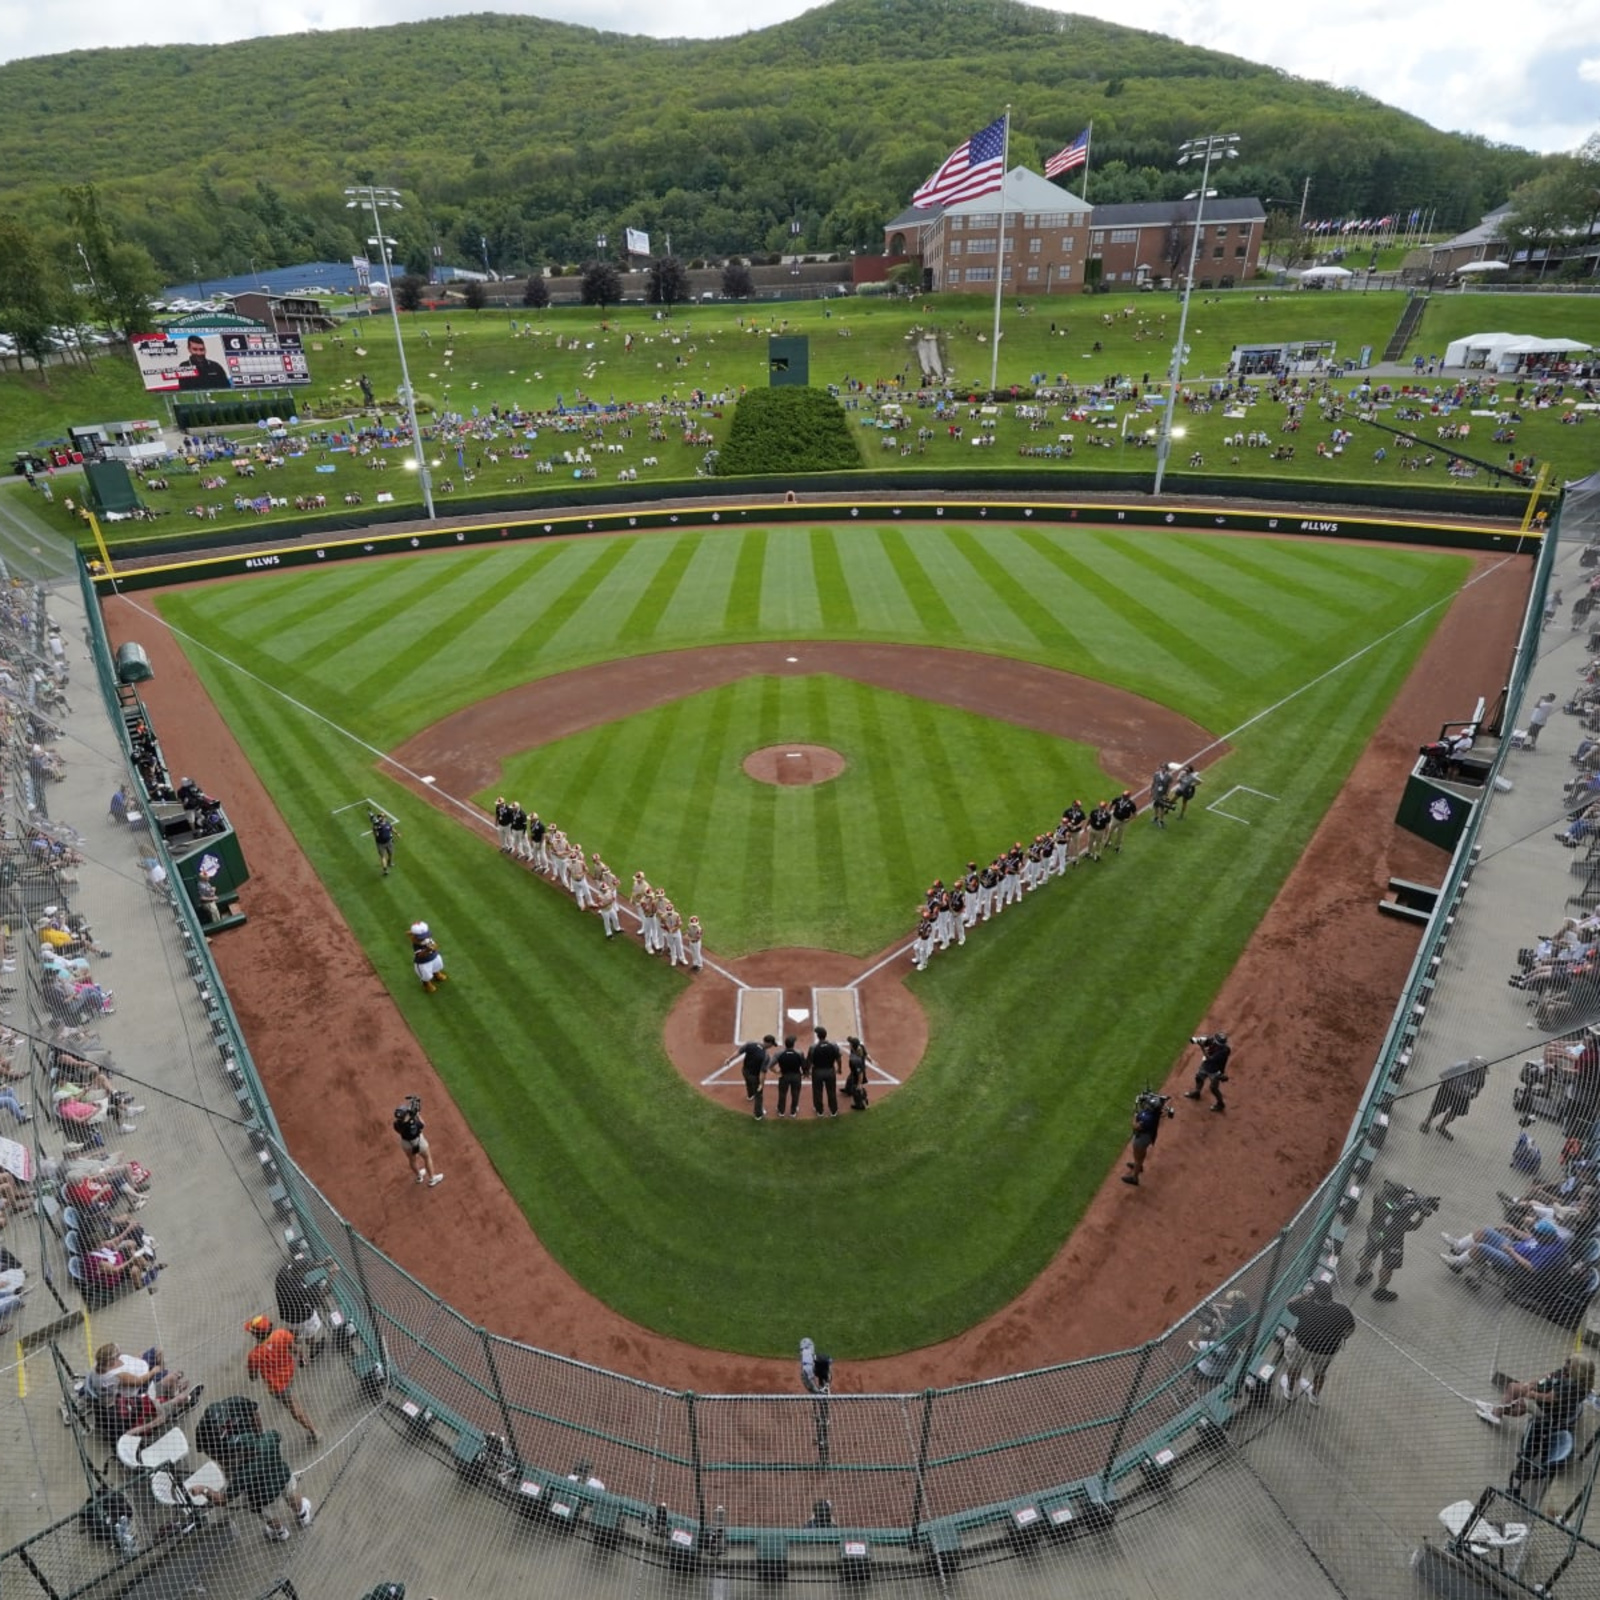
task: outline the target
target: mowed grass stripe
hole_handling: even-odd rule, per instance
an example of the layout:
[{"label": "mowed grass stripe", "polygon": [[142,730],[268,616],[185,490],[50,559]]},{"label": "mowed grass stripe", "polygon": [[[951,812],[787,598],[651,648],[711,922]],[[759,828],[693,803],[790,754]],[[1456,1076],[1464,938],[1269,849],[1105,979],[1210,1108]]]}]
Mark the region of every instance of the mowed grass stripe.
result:
[{"label": "mowed grass stripe", "polygon": [[1196,694],[1197,680],[1207,687],[1234,682],[1237,675],[1223,656],[1174,629],[1173,623],[1118,580],[1139,584],[1143,577],[1135,567],[1123,572],[1121,563],[1098,544],[1080,554],[1048,535],[1025,534],[1031,547],[1070,580],[1084,597],[1078,631],[1094,653],[1087,675],[1107,678],[1159,699],[1165,687],[1176,679],[1185,690],[1182,700],[1167,700],[1186,711],[1213,698]]},{"label": "mowed grass stripe", "polygon": [[907,536],[901,529],[885,526],[880,534],[884,549],[903,590],[915,611],[924,636],[931,641],[950,645],[969,636],[925,571]]},{"label": "mowed grass stripe", "polygon": [[725,693],[695,697],[695,721],[685,723],[685,736],[692,741],[693,763],[672,803],[663,810],[659,825],[672,831],[672,858],[681,877],[684,915],[695,914],[710,877],[719,871],[726,841],[713,831],[714,809],[709,798],[717,789],[733,786],[738,777],[738,763],[747,752],[736,748],[734,721],[737,704],[734,695]]},{"label": "mowed grass stripe", "polygon": [[953,529],[949,539],[967,562],[978,579],[1001,600],[1007,614],[1017,618],[1041,649],[1058,657],[1081,654],[1081,644],[1068,623],[1071,612],[1067,605],[1054,612],[1019,578],[1018,557],[1028,555],[1027,546],[1017,539],[1009,540],[1003,553],[965,529]]},{"label": "mowed grass stripe", "polygon": [[808,534],[810,564],[828,634],[836,638],[849,638],[855,635],[859,626],[855,604],[845,577],[836,539],[831,529],[813,527]]},{"label": "mowed grass stripe", "polygon": [[[1233,571],[1248,584],[1268,585],[1278,604],[1291,604],[1314,615],[1330,615],[1345,621],[1359,621],[1367,607],[1360,593],[1348,589],[1352,581],[1362,588],[1362,574],[1346,563],[1327,560],[1305,561],[1296,547],[1288,541],[1261,539],[1237,542],[1218,537],[1211,557],[1222,567]],[[1260,550],[1241,548],[1246,544],[1263,546]],[[1381,591],[1385,586],[1372,586]]]},{"label": "mowed grass stripe", "polygon": [[694,557],[697,541],[689,536],[658,534],[646,543],[654,550],[658,562],[654,574],[619,627],[616,637],[630,648],[639,648],[655,638]]},{"label": "mowed grass stripe", "polygon": [[532,661],[539,642],[549,628],[547,613],[572,573],[596,557],[591,544],[575,550],[573,543],[556,541],[536,546],[514,582],[496,590],[493,603],[485,608],[472,631],[463,638],[472,642],[472,657],[480,676],[480,694],[493,692],[521,675],[534,676]]},{"label": "mowed grass stripe", "polygon": [[598,552],[582,573],[566,586],[545,613],[545,632],[534,647],[533,657],[540,665],[541,672],[583,663],[610,654],[603,638],[618,607],[630,608],[637,593],[625,577],[613,587],[613,579],[639,541],[626,538],[607,538],[596,541]]},{"label": "mowed grass stripe", "polygon": [[709,535],[698,533],[684,537],[690,561],[674,593],[668,598],[655,625],[653,643],[657,648],[702,641],[716,631],[714,622],[725,617],[734,586],[744,539],[739,533]]},{"label": "mowed grass stripe", "polygon": [[768,533],[766,529],[756,529],[743,534],[738,547],[737,565],[722,619],[722,634],[732,638],[751,638],[759,634]]},{"label": "mowed grass stripe", "polygon": [[857,620],[857,632],[876,638],[906,639],[923,637],[921,621],[888,555],[881,528],[853,525],[822,530],[831,534]]},{"label": "mowed grass stripe", "polygon": [[832,631],[832,618],[825,619],[817,575],[812,564],[812,548],[808,531],[799,527],[785,526],[771,530],[768,537],[759,611],[759,629],[763,635],[779,638],[804,637]]},{"label": "mowed grass stripe", "polygon": [[922,567],[954,616],[960,618],[962,631],[969,640],[988,642],[1006,639],[1017,652],[1037,657],[1044,649],[1044,640],[1006,603],[1005,598],[980,575],[966,558],[965,551],[972,548],[1004,548],[1011,540],[1003,530],[983,530],[982,534],[962,527],[941,527],[917,532],[914,548]]}]

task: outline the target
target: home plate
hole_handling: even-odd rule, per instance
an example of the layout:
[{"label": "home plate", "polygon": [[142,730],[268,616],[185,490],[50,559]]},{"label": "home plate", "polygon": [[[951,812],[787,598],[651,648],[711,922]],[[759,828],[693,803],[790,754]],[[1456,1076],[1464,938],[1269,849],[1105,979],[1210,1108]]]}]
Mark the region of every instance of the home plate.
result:
[{"label": "home plate", "polygon": [[426,785],[435,785],[437,781],[435,775],[424,775],[420,781]]}]

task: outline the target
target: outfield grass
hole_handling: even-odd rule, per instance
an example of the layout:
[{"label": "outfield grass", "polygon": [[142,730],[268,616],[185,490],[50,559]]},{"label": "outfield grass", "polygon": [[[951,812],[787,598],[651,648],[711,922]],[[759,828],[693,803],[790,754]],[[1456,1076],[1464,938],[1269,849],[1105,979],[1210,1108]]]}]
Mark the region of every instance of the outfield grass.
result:
[{"label": "outfield grass", "polygon": [[[406,559],[187,590],[161,600],[167,618],[257,674],[249,680],[197,650],[196,666],[541,1239],[570,1272],[627,1317],[692,1342],[764,1354],[788,1352],[803,1326],[843,1357],[887,1353],[952,1335],[1016,1295],[1052,1256],[1123,1148],[1131,1092],[1161,1075],[1194,1028],[1431,631],[1437,612],[1401,627],[1460,584],[1464,560],[1434,553],[1222,537],[949,527],[930,531],[855,526],[655,535]],[[1274,797],[1250,829],[1201,810],[1163,835],[1138,825],[1126,856],[1042,893],[910,982],[929,1008],[933,1039],[921,1069],[867,1116],[829,1125],[756,1123],[709,1102],[664,1060],[659,1028],[683,980],[600,930],[473,835],[384,778],[360,746],[260,686],[264,679],[382,749],[450,710],[511,684],[589,661],[688,644],[772,637],[872,637],[1001,651],[1100,677],[1162,700],[1222,734],[1309,683],[1291,705],[1241,732],[1202,796],[1241,782]],[[710,816],[747,903],[770,896],[770,870],[796,870],[729,801],[723,760],[688,765],[667,789],[635,787],[638,763],[611,759],[595,735],[527,761],[530,780],[567,784],[559,807],[535,788],[522,795],[622,868],[657,869]],[[1070,753],[1007,745],[1029,771],[989,773],[994,782],[901,797],[908,879],[885,888],[909,908],[929,875],[916,856],[963,858],[976,807],[1059,806],[1054,786]],[[925,708],[808,679],[784,685],[783,737],[848,744],[875,707],[878,739]],[[403,828],[397,875],[378,877],[367,838],[332,809],[368,794],[394,810]],[[438,997],[421,994],[410,973],[406,923],[421,914],[437,929],[456,981]],[[810,936],[825,894],[749,931],[787,945]],[[855,884],[817,832],[811,869],[855,919]],[[672,709],[619,724],[611,737],[637,751],[659,745]],[[760,685],[685,701],[675,716],[711,723]],[[941,714],[928,721],[927,760],[960,737],[986,738]],[[1358,663],[1316,681],[1365,644]],[[764,743],[760,711],[744,724]]]}]

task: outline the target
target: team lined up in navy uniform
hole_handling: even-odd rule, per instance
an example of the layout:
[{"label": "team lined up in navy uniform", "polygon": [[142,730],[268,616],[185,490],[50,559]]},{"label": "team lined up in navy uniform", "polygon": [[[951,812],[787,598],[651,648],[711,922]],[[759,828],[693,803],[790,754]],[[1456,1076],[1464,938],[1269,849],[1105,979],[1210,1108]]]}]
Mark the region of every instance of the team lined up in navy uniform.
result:
[{"label": "team lined up in navy uniform", "polygon": [[[968,931],[1002,913],[1006,907],[1082,862],[1099,863],[1108,853],[1120,855],[1127,827],[1140,810],[1131,792],[1126,789],[1109,801],[1101,799],[1087,813],[1078,799],[1064,810],[1056,827],[1025,844],[1020,841],[982,867],[974,860],[948,885],[937,879],[917,909],[911,952],[916,970],[924,970],[933,952],[965,943]],[[1165,828],[1167,816],[1176,808],[1181,819],[1202,780],[1192,763],[1179,769],[1176,763],[1159,767],[1151,783],[1151,814],[1156,827]]]}]

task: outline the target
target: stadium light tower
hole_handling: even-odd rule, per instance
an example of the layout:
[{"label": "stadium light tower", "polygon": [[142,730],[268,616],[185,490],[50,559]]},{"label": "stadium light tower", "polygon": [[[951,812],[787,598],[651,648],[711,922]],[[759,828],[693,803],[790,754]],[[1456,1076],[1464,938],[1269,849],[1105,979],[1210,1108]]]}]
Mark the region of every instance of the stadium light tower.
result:
[{"label": "stadium light tower", "polygon": [[379,208],[400,210],[399,190],[360,184],[346,189],[347,209],[370,208],[377,236],[371,241],[379,247],[399,355],[402,384],[413,447],[415,468],[418,472],[427,519],[436,520],[429,470],[423,448],[416,410],[414,393],[409,375],[389,250],[391,241],[384,235]]},{"label": "stadium light tower", "polygon": [[1197,159],[1203,162],[1200,184],[1195,194],[1196,212],[1176,342],[1173,349],[1165,416],[1157,441],[1157,454],[1153,493],[1160,496],[1172,441],[1175,410],[1185,351],[1186,326],[1203,228],[1204,203],[1207,197],[1210,170],[1213,163],[1237,159],[1239,135],[1210,134],[1185,141],[1179,146],[1178,166],[1184,166]]}]

